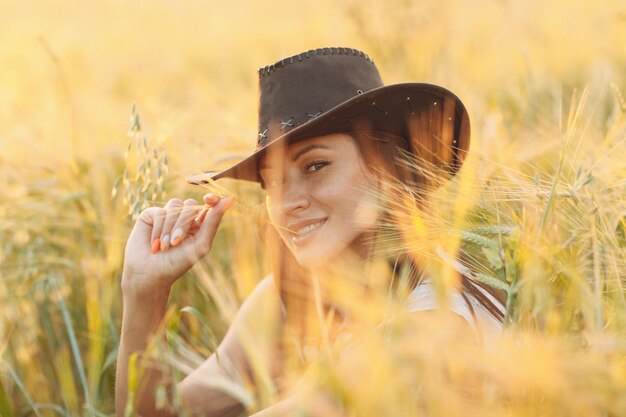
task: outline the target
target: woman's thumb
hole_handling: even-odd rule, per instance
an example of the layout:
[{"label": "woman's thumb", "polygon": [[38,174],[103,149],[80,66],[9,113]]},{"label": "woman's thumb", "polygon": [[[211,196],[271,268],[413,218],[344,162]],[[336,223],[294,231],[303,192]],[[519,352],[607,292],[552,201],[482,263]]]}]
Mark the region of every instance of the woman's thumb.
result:
[{"label": "woman's thumb", "polygon": [[136,239],[140,239],[144,245],[148,245],[148,248],[150,244],[150,240],[152,229],[154,225],[154,220],[157,215],[162,212],[162,209],[157,207],[149,207],[141,212],[135,224],[131,233],[131,236],[140,236]]}]

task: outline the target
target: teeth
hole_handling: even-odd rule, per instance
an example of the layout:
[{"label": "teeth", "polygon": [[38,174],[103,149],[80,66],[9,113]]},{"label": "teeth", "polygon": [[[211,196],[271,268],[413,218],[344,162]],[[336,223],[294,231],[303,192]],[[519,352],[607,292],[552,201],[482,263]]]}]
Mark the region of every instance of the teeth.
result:
[{"label": "teeth", "polygon": [[322,224],[324,222],[319,222],[314,224],[308,225],[296,231],[296,234],[299,235],[306,233],[314,229]]}]

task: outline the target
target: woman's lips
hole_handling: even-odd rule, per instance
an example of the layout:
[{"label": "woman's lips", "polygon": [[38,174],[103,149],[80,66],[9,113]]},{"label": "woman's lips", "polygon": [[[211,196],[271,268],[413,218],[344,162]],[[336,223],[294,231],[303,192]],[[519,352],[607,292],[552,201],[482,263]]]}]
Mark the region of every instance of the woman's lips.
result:
[{"label": "woman's lips", "polygon": [[293,227],[290,229],[295,231],[291,233],[291,242],[295,245],[301,245],[307,242],[319,229],[325,223],[327,219],[321,219],[321,220],[310,223],[303,225],[298,225],[295,227]]}]

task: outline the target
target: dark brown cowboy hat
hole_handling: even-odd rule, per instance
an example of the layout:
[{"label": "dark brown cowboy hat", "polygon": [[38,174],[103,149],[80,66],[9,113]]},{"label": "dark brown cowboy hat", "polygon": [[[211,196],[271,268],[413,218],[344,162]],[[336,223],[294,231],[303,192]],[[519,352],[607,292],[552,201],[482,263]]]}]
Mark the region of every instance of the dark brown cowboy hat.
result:
[{"label": "dark brown cowboy hat", "polygon": [[331,47],[312,50],[284,59],[259,70],[259,129],[256,152],[227,169],[219,171],[209,171],[189,176],[186,180],[193,184],[205,184],[213,180],[226,177],[261,182],[257,165],[259,158],[269,149],[280,144],[284,145],[301,139],[341,132],[377,131],[389,133],[405,138],[409,144],[411,155],[430,164],[452,176],[458,171],[466,155],[470,140],[469,117],[463,104],[453,93],[439,86],[422,83],[406,83],[385,86],[372,60],[364,53],[355,49]]}]

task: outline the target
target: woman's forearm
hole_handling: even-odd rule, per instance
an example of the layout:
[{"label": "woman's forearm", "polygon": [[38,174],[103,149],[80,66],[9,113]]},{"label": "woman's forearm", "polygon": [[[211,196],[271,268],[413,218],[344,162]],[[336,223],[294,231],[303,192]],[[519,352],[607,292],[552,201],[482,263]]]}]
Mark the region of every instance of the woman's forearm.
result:
[{"label": "woman's forearm", "polygon": [[[138,354],[139,364],[151,338],[157,332],[165,313],[169,291],[158,294],[152,294],[148,297],[144,296],[139,301],[138,296],[124,292],[122,328],[116,373],[116,413],[118,417],[123,417],[128,400],[128,371],[130,358],[134,354]],[[155,410],[155,392],[158,385],[161,381],[162,371],[150,366],[141,366],[137,371],[140,376],[139,384],[136,388],[134,400],[137,414],[147,416],[171,416],[166,410]]]}]

